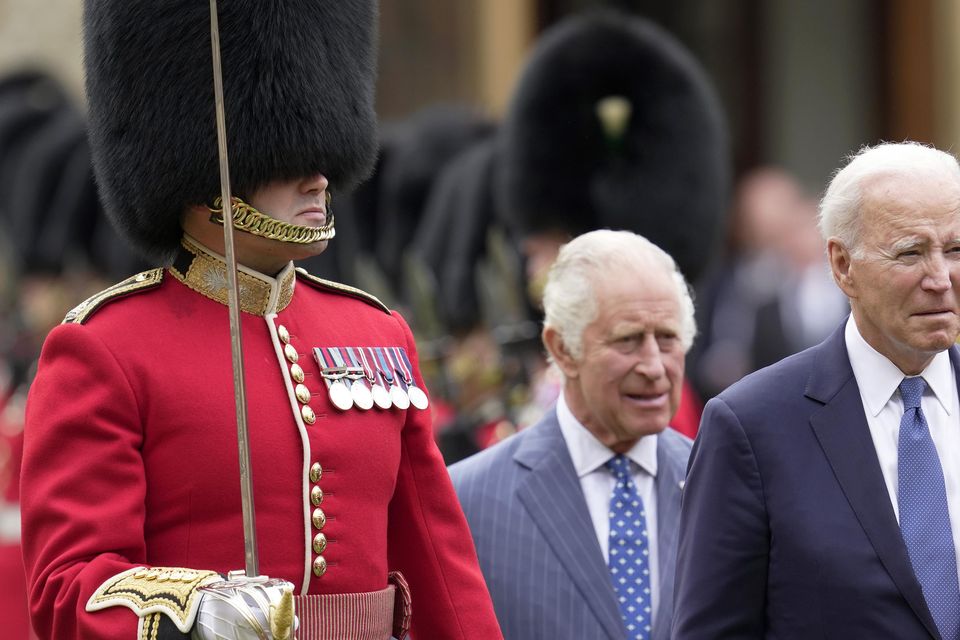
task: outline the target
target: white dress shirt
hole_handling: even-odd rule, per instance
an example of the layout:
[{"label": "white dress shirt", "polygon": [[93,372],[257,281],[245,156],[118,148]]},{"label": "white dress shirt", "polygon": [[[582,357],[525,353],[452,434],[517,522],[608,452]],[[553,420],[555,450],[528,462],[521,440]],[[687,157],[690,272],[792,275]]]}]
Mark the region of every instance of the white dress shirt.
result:
[{"label": "white dress shirt", "polygon": [[[573,462],[605,562],[609,556],[609,520],[610,502],[615,484],[615,476],[603,465],[617,454],[604,445],[574,417],[561,393],[557,401],[556,409],[561,431]],[[631,474],[644,506],[646,517],[650,571],[651,604],[654,624],[659,601],[659,587],[657,508],[655,481],[657,470],[657,435],[642,437],[625,455],[631,462]]]},{"label": "white dress shirt", "polygon": [[[870,346],[861,335],[851,314],[845,328],[845,340],[849,357],[859,389],[867,421],[893,508],[899,522],[898,493],[898,446],[900,423],[904,410],[898,387],[905,375],[890,361]],[[937,354],[921,374],[927,386],[921,401],[921,409],[925,417],[943,469],[947,501],[955,547],[960,568],[960,407],[955,377],[948,351]]]}]

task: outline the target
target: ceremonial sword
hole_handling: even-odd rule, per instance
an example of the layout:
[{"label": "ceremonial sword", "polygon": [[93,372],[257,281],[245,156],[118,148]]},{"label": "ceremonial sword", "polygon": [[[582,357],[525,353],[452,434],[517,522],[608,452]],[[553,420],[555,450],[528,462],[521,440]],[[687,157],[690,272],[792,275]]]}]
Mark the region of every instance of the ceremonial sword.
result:
[{"label": "ceremonial sword", "polygon": [[234,250],[234,235],[228,159],[218,21],[217,0],[210,0],[210,18],[216,117],[222,206],[224,212],[223,219],[232,364],[236,410],[245,558],[245,573],[247,577],[259,576],[258,548],[256,536],[252,472],[250,461],[250,451],[241,332],[237,265]]}]

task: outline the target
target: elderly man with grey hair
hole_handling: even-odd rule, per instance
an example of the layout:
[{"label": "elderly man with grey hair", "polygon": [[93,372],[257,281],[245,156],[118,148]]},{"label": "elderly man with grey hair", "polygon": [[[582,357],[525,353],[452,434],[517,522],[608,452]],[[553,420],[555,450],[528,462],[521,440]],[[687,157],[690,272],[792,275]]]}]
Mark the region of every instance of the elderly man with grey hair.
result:
[{"label": "elderly man with grey hair", "polygon": [[955,343],[960,332],[960,167],[952,155],[913,142],[862,149],[833,179],[821,204],[821,225],[835,282],[850,300],[851,316],[823,343],[745,378],[708,403],[691,459],[682,508],[673,637],[678,640],[706,638],[939,638],[960,639],[960,596],[957,555],[960,544],[960,429],[958,397],[959,354]]},{"label": "elderly man with grey hair", "polygon": [[602,230],[581,235],[562,247],[545,285],[543,341],[550,359],[563,375],[563,391],[556,405],[540,422],[499,444],[451,467],[451,474],[475,541],[480,561],[505,638],[516,640],[594,639],[667,640],[671,624],[676,540],[681,491],[691,440],[667,428],[679,404],[686,352],[696,335],[689,287],[670,256],[647,240],[631,232]]}]

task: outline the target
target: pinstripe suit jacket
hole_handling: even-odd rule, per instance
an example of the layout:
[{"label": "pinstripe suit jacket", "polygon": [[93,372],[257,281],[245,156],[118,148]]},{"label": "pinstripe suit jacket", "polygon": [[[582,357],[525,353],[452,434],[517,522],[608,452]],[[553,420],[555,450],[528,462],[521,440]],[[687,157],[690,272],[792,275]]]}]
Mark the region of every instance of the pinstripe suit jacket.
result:
[{"label": "pinstripe suit jacket", "polygon": [[[539,423],[495,446],[452,466],[449,471],[468,521],[505,640],[623,640],[627,638],[610,579],[570,455],[558,423],[554,408]],[[658,438],[658,471],[656,476],[660,599],[652,640],[667,640],[670,632],[681,487],[692,441],[668,428]]]}]

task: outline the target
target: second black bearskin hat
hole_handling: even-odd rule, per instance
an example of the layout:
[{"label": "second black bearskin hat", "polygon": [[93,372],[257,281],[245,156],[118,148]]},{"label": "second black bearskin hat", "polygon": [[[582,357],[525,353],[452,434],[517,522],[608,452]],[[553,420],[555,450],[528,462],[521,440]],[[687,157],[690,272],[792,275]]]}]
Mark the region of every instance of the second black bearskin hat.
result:
[{"label": "second black bearskin hat", "polygon": [[500,155],[496,179],[499,216],[521,236],[553,230],[573,235],[600,228],[628,229],[641,234],[673,255],[688,280],[696,279],[710,258],[728,198],[730,175],[729,145],[723,115],[711,85],[692,55],[670,35],[649,21],[616,11],[607,10],[575,14],[544,33],[526,63],[500,132]]},{"label": "second black bearskin hat", "polygon": [[[181,233],[179,219],[187,206],[210,203],[220,194],[210,30],[210,4],[195,0],[85,0],[84,12],[86,81],[90,115],[90,140],[99,189],[107,212],[120,231],[142,252],[153,258],[167,259],[177,247]],[[218,14],[232,193],[244,197],[272,180],[299,178],[319,172],[327,176],[332,191],[349,189],[369,174],[376,154],[376,117],[374,109],[377,10],[375,0],[220,0]]]}]

